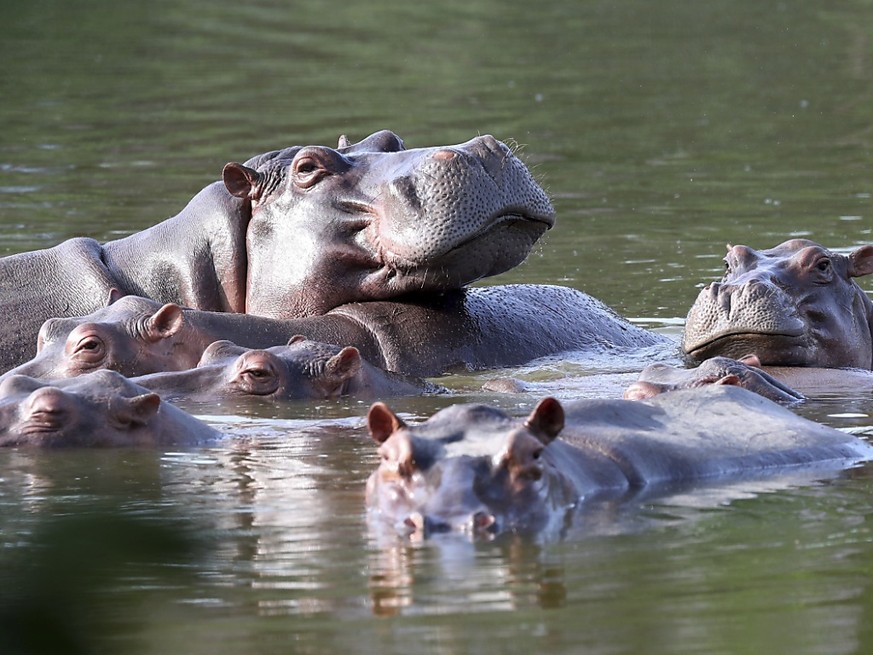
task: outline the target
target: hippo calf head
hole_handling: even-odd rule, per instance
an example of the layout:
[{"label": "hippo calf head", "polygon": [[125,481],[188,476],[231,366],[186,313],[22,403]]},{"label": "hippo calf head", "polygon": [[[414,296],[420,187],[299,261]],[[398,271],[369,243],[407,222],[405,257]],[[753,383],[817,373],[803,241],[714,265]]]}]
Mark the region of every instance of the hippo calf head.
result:
[{"label": "hippo calf head", "polygon": [[162,377],[172,384],[172,379],[195,381],[197,391],[209,398],[255,396],[267,399],[329,399],[346,395],[349,383],[359,374],[362,366],[362,359],[357,349],[349,346],[343,347],[309,340],[297,335],[285,346],[278,346],[265,349],[248,349],[227,341],[218,341],[207,347],[196,369],[173,374],[151,376],[155,379]]},{"label": "hippo calf head", "polygon": [[739,358],[754,353],[764,365],[872,368],[873,364],[873,304],[853,279],[873,273],[873,246],[861,246],[847,256],[835,253],[810,240],[794,239],[768,250],[756,251],[746,246],[730,246],[725,260],[726,271],[721,281],[706,285],[688,313],[682,344],[685,355],[693,363],[718,355]]},{"label": "hippo calf head", "polygon": [[243,164],[231,163],[224,168],[223,180],[232,195],[251,201],[251,219],[247,233],[248,272],[246,313],[282,318],[321,314],[345,302],[392,298],[408,293],[458,288],[483,277],[502,273],[523,261],[538,238],[555,222],[549,199],[509,147],[487,135],[457,145],[407,150],[398,135],[382,130],[353,145],[342,136],[338,148],[316,145],[294,147],[258,156]]},{"label": "hippo calf head", "polygon": [[113,371],[103,370],[74,378],[50,382],[19,375],[8,376],[0,385],[0,446],[55,447],[78,446],[149,446],[194,443],[214,437],[216,433],[203,423],[174,407],[161,402],[159,397]]},{"label": "hippo calf head", "polygon": [[42,325],[37,338],[37,354],[33,359],[8,372],[3,377],[16,374],[45,379],[69,378],[102,369],[109,369],[131,376],[166,370],[182,370],[196,365],[202,353],[202,348],[186,330],[182,308],[172,303],[163,305],[151,300],[134,296],[125,296],[118,299],[110,298],[111,304],[85,317],[51,318]]},{"label": "hippo calf head", "polygon": [[372,512],[410,534],[424,536],[437,532],[459,531],[471,534],[491,534],[501,531],[532,531],[545,529],[553,520],[563,521],[568,510],[577,500],[572,487],[546,455],[548,446],[562,429],[564,420],[563,408],[555,399],[542,400],[525,421],[516,421],[499,410],[483,405],[456,405],[442,410],[420,425],[409,426],[382,403],[372,405],[368,417],[369,432],[379,446],[380,465],[368,480],[366,491],[368,506]]}]

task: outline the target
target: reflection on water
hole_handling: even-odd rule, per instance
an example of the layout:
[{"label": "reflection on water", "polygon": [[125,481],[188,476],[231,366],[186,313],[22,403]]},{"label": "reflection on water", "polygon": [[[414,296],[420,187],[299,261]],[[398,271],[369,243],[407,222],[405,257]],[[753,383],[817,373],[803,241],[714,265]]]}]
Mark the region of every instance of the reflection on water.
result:
[{"label": "reflection on water", "polygon": [[[844,252],[871,239],[871,16],[866,2],[555,2],[548,5],[490,0],[326,5],[211,1],[122,3],[34,0],[6,13],[0,87],[0,250],[3,254],[50,246],[75,234],[114,239],[174,214],[228,162],[296,143],[334,143],[341,132],[355,139],[381,128],[395,129],[412,147],[461,142],[480,132],[512,141],[554,198],[559,222],[525,264],[490,282],[561,283],[587,291],[643,325],[674,336],[699,287],[720,275],[725,242],[766,248],[792,236],[807,236]],[[347,401],[280,408],[200,405],[190,408],[233,436],[209,448],[176,452],[0,453],[0,629],[1,652],[497,652],[683,653],[720,652],[850,653],[872,648],[870,466],[788,487],[760,484],[585,506],[562,539],[538,542],[508,534],[487,543],[447,537],[415,544],[369,527],[363,507],[363,482],[376,463],[375,447],[362,429],[366,405]],[[636,370],[653,360],[673,362],[676,353],[645,353],[637,360],[551,358],[527,367],[446,377],[454,395],[392,401],[392,407],[413,421],[453,402],[486,400],[521,416],[542,396],[617,396]],[[804,416],[863,433],[873,426],[870,393],[848,389],[797,407]],[[493,377],[518,377],[529,389],[518,395],[483,392],[480,385]],[[9,641],[26,633],[31,647]]]}]

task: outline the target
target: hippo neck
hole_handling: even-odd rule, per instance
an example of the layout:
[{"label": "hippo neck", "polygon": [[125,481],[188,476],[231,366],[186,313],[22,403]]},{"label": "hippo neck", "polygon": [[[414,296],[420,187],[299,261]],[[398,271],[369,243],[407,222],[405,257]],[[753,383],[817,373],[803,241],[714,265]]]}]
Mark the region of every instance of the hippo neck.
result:
[{"label": "hippo neck", "polygon": [[199,192],[179,214],[141,232],[103,244],[103,259],[124,294],[144,296],[163,303],[170,302],[193,308],[211,311],[244,312],[247,271],[246,232],[251,216],[250,202],[232,197],[219,181]]}]

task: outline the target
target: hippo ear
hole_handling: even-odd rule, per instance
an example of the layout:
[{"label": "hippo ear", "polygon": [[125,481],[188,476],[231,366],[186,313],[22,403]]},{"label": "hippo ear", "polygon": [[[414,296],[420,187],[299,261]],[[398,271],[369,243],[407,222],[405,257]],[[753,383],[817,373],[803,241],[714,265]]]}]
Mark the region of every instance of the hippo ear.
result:
[{"label": "hippo ear", "polygon": [[122,398],[113,408],[113,419],[120,425],[124,427],[139,427],[147,425],[151,419],[155,416],[159,409],[161,401],[159,396],[154,393],[148,393],[129,398]]},{"label": "hippo ear", "polygon": [[873,246],[869,245],[865,245],[853,251],[848,257],[849,266],[848,267],[848,273],[850,277],[859,277],[868,275],[873,273]]},{"label": "hippo ear", "polygon": [[113,286],[109,291],[106,302],[106,306],[112,305],[125,295],[118,289]]},{"label": "hippo ear", "polygon": [[338,144],[337,149],[348,148],[351,144],[346,134],[341,134],[338,140]]},{"label": "hippo ear", "polygon": [[234,196],[240,198],[253,200],[257,200],[260,195],[263,176],[255,170],[238,163],[232,162],[225,165],[222,175],[226,189]]},{"label": "hippo ear", "polygon": [[394,413],[385,403],[377,402],[372,405],[368,413],[367,419],[369,431],[373,439],[379,444],[384,443],[393,433],[402,428],[406,427],[405,422]]},{"label": "hippo ear", "polygon": [[152,342],[156,342],[162,339],[170,337],[177,333],[184,323],[184,317],[182,309],[179,305],[172,303],[167,303],[151,316],[146,323],[146,338]]},{"label": "hippo ear", "polygon": [[525,421],[525,426],[544,444],[550,443],[563,429],[565,420],[563,408],[557,398],[547,397],[540,401]]},{"label": "hippo ear", "polygon": [[303,335],[298,334],[293,336],[288,340],[287,345],[291,345],[297,343],[308,340],[307,339],[307,337]]},{"label": "hippo ear", "polygon": [[350,346],[344,348],[326,362],[323,374],[318,382],[323,388],[326,397],[335,397],[341,395],[344,384],[358,374],[361,369],[361,357],[359,351],[355,348]]}]

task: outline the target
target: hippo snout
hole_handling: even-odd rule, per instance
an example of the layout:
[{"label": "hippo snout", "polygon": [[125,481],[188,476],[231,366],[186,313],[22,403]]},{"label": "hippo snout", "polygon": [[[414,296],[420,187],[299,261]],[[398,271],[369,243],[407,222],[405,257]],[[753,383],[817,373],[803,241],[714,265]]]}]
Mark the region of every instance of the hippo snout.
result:
[{"label": "hippo snout", "polygon": [[[718,341],[731,337],[737,340],[731,352],[718,352],[727,356],[741,357],[755,351],[750,340],[763,335],[777,336],[789,339],[803,337],[805,326],[795,301],[778,286],[756,275],[739,284],[715,282],[702,289],[687,316],[682,342],[684,352],[694,359],[706,359],[710,348]],[[737,335],[749,335],[749,340],[736,339]]]},{"label": "hippo snout", "polygon": [[406,532],[411,536],[426,538],[435,534],[453,532],[479,536],[485,536],[496,533],[498,529],[498,521],[494,514],[484,509],[479,510],[449,518],[431,514],[423,514],[419,512],[414,512],[408,515],[402,522]]}]

